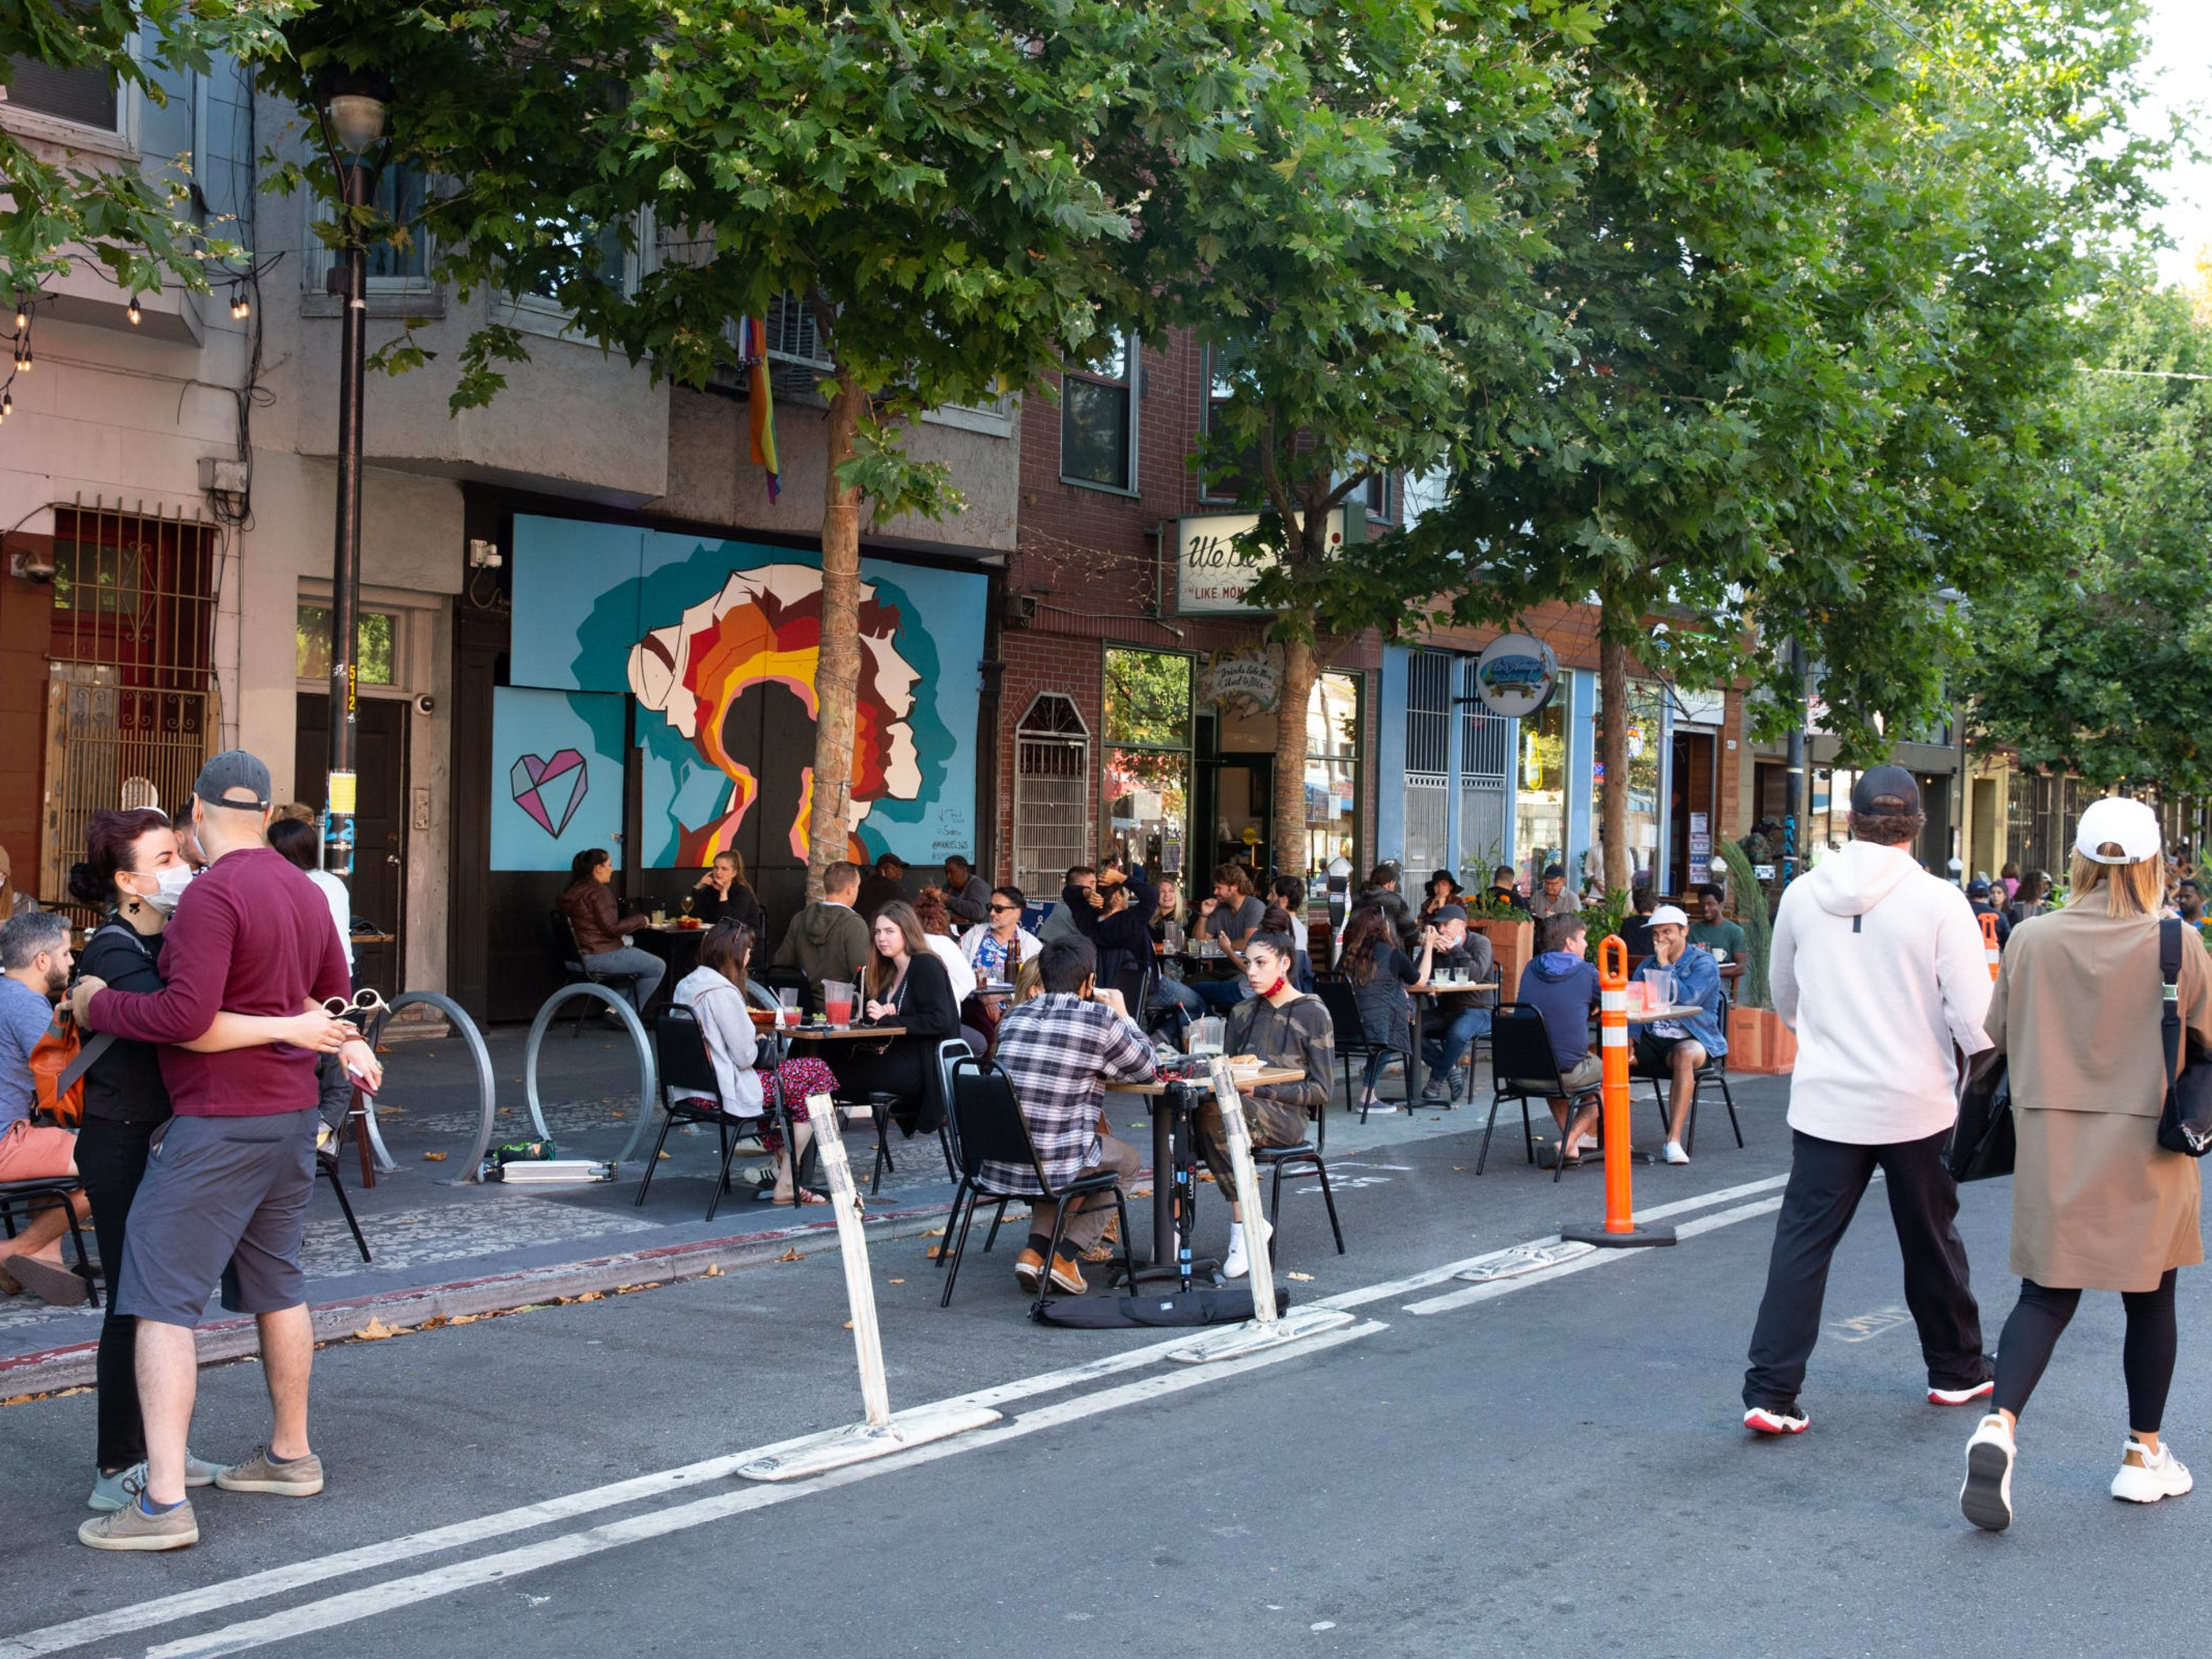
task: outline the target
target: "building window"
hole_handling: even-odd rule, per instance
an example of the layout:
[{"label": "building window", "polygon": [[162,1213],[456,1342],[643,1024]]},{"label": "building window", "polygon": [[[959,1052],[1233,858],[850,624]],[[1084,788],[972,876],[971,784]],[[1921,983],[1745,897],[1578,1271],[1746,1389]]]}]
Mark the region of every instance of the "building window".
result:
[{"label": "building window", "polygon": [[1062,378],[1061,476],[1063,480],[1134,494],[1136,455],[1134,395],[1138,348],[1135,338],[1116,329],[1104,351],[1085,368],[1066,370]]},{"label": "building window", "polygon": [[1385,471],[1376,473],[1366,479],[1359,488],[1358,493],[1370,520],[1388,523],[1395,521],[1392,507],[1391,475]]},{"label": "building window", "polygon": [[1111,855],[1142,862],[1156,874],[1182,875],[1186,868],[1192,774],[1193,659],[1175,653],[1110,648],[1105,653],[1104,708],[1107,750],[1103,776],[1103,848]]},{"label": "building window", "polygon": [[[357,684],[367,685],[392,685],[398,683],[396,653],[398,632],[394,615],[367,611],[356,612],[356,676]],[[295,641],[296,678],[327,684],[331,671],[331,615],[327,605],[302,604],[296,608]]]},{"label": "building window", "polygon": [[0,112],[22,112],[43,115],[105,133],[116,133],[121,130],[121,101],[115,77],[103,69],[91,66],[60,68],[26,58],[10,58],[3,104],[0,104]]},{"label": "building window", "polygon": [[1406,720],[1403,862],[1407,870],[1425,872],[1449,866],[1452,655],[1443,652],[1416,650],[1409,653]]},{"label": "building window", "polygon": [[1070,698],[1055,693],[1035,696],[1018,725],[1013,832],[1014,882],[1028,897],[1056,902],[1068,866],[1088,861],[1089,733]]},{"label": "building window", "polygon": [[1493,869],[1510,861],[1510,787],[1516,740],[1516,721],[1488,710],[1478,696],[1479,656],[1462,659],[1460,786],[1461,792],[1460,860],[1463,882],[1478,889],[1487,885]]},{"label": "building window", "polygon": [[[1255,445],[1239,453],[1228,472],[1218,474],[1202,472],[1200,482],[1200,499],[1210,503],[1242,504],[1255,500],[1258,495],[1261,467],[1258,450]],[[1231,349],[1219,346],[1206,347],[1207,393],[1201,414],[1202,431],[1210,434],[1215,430],[1223,411],[1234,397]]]},{"label": "building window", "polygon": [[1307,757],[1304,776],[1306,837],[1304,871],[1310,878],[1322,876],[1333,859],[1341,856],[1357,866],[1360,864],[1358,834],[1358,757],[1363,721],[1359,676],[1325,672],[1316,678],[1309,697]]},{"label": "building window", "polygon": [[1541,711],[1519,720],[1518,772],[1514,796],[1516,845],[1521,874],[1533,884],[1540,878],[1541,870],[1553,862],[1565,864],[1567,708],[1565,698],[1555,695]]},{"label": "building window", "polygon": [[[428,294],[434,289],[430,279],[430,248],[421,223],[427,203],[427,179],[418,169],[404,162],[393,162],[379,170],[374,201],[377,214],[365,252],[368,281],[372,293]],[[318,235],[312,239],[301,266],[310,294],[324,293],[329,273],[340,256]],[[315,198],[310,210],[317,227],[336,225],[336,209],[327,199]]]}]

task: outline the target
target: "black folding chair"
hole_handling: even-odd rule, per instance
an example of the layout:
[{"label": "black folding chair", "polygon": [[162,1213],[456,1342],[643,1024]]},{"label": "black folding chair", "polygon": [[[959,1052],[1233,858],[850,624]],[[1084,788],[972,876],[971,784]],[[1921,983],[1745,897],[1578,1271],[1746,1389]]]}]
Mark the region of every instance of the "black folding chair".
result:
[{"label": "black folding chair", "polygon": [[[1048,1201],[1057,1206],[1034,1314],[1052,1291],[1051,1265],[1059,1256],[1073,1200],[1110,1193],[1116,1212],[1121,1269],[1119,1282],[1133,1282],[1134,1273],[1126,1200],[1113,1171],[1079,1177],[1055,1189],[1046,1176],[1009,1077],[996,1063],[968,1058],[953,1067],[951,1111],[957,1122],[955,1140],[963,1160],[946,1237],[954,1240],[940,1306],[949,1306],[975,1209],[981,1202],[994,1202],[1000,1217],[1009,1201]],[[1030,1168],[1039,1190],[1035,1194],[1004,1192],[984,1185],[980,1171],[987,1162]]]},{"label": "black folding chair", "polygon": [[[96,1309],[101,1304],[98,1277],[93,1271],[82,1231],[70,1200],[82,1188],[79,1178],[70,1175],[0,1182],[0,1227],[9,1240],[16,1236],[16,1209],[21,1205],[26,1217],[58,1203],[63,1207],[76,1261],[76,1272],[87,1284],[90,1305]],[[110,1273],[119,1264],[103,1264]]]},{"label": "black folding chair", "polygon": [[[713,1060],[695,1013],[689,1007],[672,1006],[660,1009],[653,1024],[656,1064],[662,1096],[663,1122],[653,1151],[648,1156],[634,1205],[642,1207],[666,1139],[676,1122],[711,1123],[716,1127],[720,1142],[721,1161],[706,1213],[707,1220],[714,1219],[721,1195],[730,1189],[729,1174],[737,1143],[730,1133],[734,1127],[742,1132],[739,1137],[757,1132],[758,1122],[723,1109]],[[693,1103],[694,1097],[714,1103],[710,1107]]]},{"label": "black folding chair", "polygon": [[1255,1169],[1272,1167],[1273,1175],[1268,1219],[1272,1228],[1279,1223],[1282,1183],[1285,1170],[1310,1168],[1317,1175],[1338,1254],[1346,1254],[1346,1248],[1322,1152],[1326,1134],[1327,1109],[1325,1104],[1308,1109],[1308,1116],[1317,1125],[1314,1138],[1285,1147],[1253,1147]]},{"label": "black folding chair", "polygon": [[[1725,1069],[1726,1055],[1710,1056],[1694,1073],[1690,1109],[1684,1125],[1684,1152],[1694,1156],[1698,1103],[1705,1083],[1717,1083],[1729,1116],[1735,1142],[1741,1151],[1745,1144]],[[1666,1085],[1672,1074],[1653,1072],[1635,1065],[1632,1048],[1632,1079],[1651,1083],[1662,1137],[1669,1130]],[[1717,1020],[1725,1032],[1731,1001],[1723,984]]]},{"label": "black folding chair", "polygon": [[[1583,1105],[1601,1103],[1601,1090],[1596,1086],[1579,1091],[1569,1088],[1559,1069],[1540,1008],[1518,1002],[1502,1004],[1494,1012],[1492,1032],[1493,1097],[1474,1173],[1483,1174],[1499,1104],[1509,1098],[1517,1100],[1521,1106],[1528,1162],[1535,1163],[1534,1144],[1528,1107],[1530,1098],[1568,1101],[1570,1128]],[[1556,1183],[1565,1169],[1566,1136],[1562,1135],[1553,1176]]]},{"label": "black folding chair", "polygon": [[[555,944],[566,983],[592,982],[621,993],[641,1015],[636,992],[638,975],[632,972],[612,972],[592,969],[584,962],[570,919],[557,908],[550,913]],[[585,1018],[591,1007],[588,1000],[575,1000],[571,1036],[580,1036]]]},{"label": "black folding chair", "polygon": [[342,1180],[340,1157],[343,1143],[339,1134],[333,1133],[326,1144],[319,1138],[315,1154],[318,1175],[328,1180],[363,1263],[370,1263],[374,1259]]},{"label": "black folding chair", "polygon": [[1352,1061],[1356,1058],[1369,1062],[1364,1076],[1378,1076],[1380,1066],[1394,1055],[1389,1047],[1370,1042],[1364,1034],[1364,1026],[1352,983],[1340,976],[1317,980],[1317,993],[1332,1021],[1335,1051],[1342,1065],[1347,1109],[1352,1109],[1357,1098],[1352,1092]]}]

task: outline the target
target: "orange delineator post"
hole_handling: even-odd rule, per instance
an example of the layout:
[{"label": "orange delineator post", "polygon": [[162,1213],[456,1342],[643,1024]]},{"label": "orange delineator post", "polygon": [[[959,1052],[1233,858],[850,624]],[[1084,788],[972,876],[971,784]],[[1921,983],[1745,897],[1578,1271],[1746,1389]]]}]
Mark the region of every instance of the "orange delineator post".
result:
[{"label": "orange delineator post", "polygon": [[1601,943],[1598,956],[1601,994],[1601,1116],[1604,1152],[1605,1218],[1601,1224],[1572,1222],[1561,1227],[1561,1238],[1608,1247],[1670,1245],[1677,1242],[1674,1227],[1647,1224],[1640,1228],[1633,1219],[1628,1032],[1626,1015],[1627,954],[1624,940],[1613,934]]},{"label": "orange delineator post", "polygon": [[1997,918],[1993,913],[1983,913],[1978,918],[1984,943],[1986,960],[1993,981],[1999,977],[2001,964],[2001,950],[1997,932]]}]

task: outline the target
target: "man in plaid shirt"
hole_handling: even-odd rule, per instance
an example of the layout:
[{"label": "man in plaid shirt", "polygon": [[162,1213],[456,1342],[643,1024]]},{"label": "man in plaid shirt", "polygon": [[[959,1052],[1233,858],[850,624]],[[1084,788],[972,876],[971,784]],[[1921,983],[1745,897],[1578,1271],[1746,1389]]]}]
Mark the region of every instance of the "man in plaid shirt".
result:
[{"label": "man in plaid shirt", "polygon": [[[1037,957],[1043,994],[1010,1010],[999,1026],[995,1057],[1010,1079],[1047,1179],[1055,1188],[1080,1176],[1110,1170],[1125,1188],[1140,1168],[1140,1152],[1106,1133],[1101,1110],[1107,1082],[1148,1082],[1156,1076],[1151,1044],[1124,1010],[1094,999],[1096,947],[1079,934],[1047,940]],[[1084,1254],[1097,1246],[1114,1212],[1112,1194],[1099,1193],[1083,1201],[1066,1224],[1062,1254],[1049,1265],[1053,1284],[1073,1295],[1087,1290],[1079,1263]],[[1044,1272],[1057,1206],[1033,1198],[1030,1238],[1016,1260],[1015,1274],[1025,1291],[1035,1291]],[[1036,1176],[1027,1168],[986,1162],[979,1172],[983,1183],[997,1191],[1036,1194]]]}]

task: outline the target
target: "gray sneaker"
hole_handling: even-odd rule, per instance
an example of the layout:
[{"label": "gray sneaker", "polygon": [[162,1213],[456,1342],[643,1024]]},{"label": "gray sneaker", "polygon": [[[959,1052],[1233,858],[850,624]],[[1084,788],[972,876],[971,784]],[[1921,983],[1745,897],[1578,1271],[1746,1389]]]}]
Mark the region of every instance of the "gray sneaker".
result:
[{"label": "gray sneaker", "polygon": [[319,1457],[312,1454],[295,1461],[282,1462],[271,1461],[265,1448],[258,1448],[252,1459],[221,1470],[215,1477],[215,1486],[222,1490],[302,1498],[320,1493],[324,1486],[324,1474]]},{"label": "gray sneaker", "polygon": [[[97,1512],[112,1513],[134,1502],[144,1487],[147,1478],[147,1465],[143,1462],[112,1474],[97,1472],[95,1483],[86,1505]],[[196,1457],[186,1451],[184,1484],[188,1489],[210,1486],[222,1471],[222,1467]]]},{"label": "gray sneaker", "polygon": [[161,1551],[181,1548],[198,1543],[200,1535],[194,1510],[189,1499],[159,1515],[147,1515],[135,1499],[118,1510],[85,1521],[77,1530],[80,1541],[88,1547],[104,1551],[131,1552]]}]

